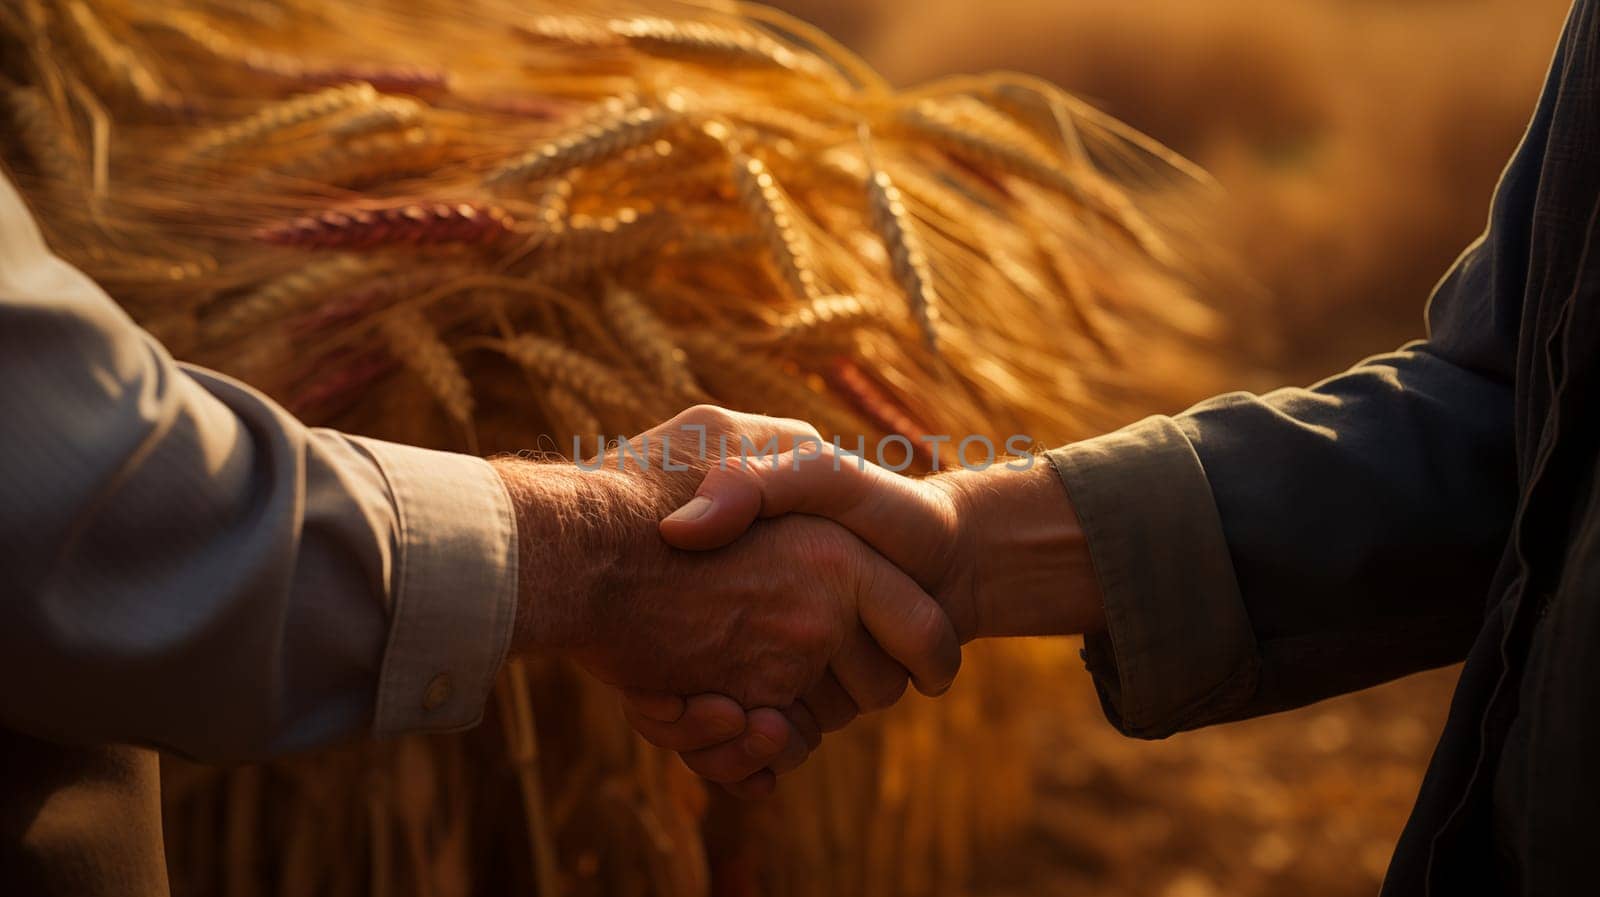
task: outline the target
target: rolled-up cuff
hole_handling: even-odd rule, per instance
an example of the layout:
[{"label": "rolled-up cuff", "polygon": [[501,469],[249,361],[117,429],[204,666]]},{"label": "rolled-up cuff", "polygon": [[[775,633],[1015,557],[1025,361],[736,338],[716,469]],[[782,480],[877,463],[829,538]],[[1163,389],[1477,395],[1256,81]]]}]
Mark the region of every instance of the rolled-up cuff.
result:
[{"label": "rolled-up cuff", "polygon": [[394,498],[398,522],[389,634],[381,669],[374,721],[374,733],[381,738],[413,731],[445,731],[470,727],[481,720],[489,692],[509,648],[516,606],[517,566],[515,518],[504,485],[488,463],[477,458],[358,438],[382,469]]},{"label": "rolled-up cuff", "polygon": [[1084,655],[1109,720],[1123,733],[1140,738],[1159,738],[1229,717],[1255,692],[1259,667],[1256,641],[1240,592],[1215,502],[1199,458],[1180,428],[1168,417],[1152,417],[1113,433],[1067,446],[1048,453],[1068,493],[1085,535],[1105,604],[1107,630],[1086,636]]}]

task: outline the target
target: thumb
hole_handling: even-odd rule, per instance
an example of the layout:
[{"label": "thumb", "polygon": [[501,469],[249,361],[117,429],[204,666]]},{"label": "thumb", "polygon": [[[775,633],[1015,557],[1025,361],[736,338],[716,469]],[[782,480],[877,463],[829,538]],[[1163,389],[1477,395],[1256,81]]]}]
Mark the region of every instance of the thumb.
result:
[{"label": "thumb", "polygon": [[664,540],[675,547],[688,550],[709,550],[729,544],[742,535],[762,514],[763,503],[761,486],[755,475],[740,466],[723,465],[712,469],[702,481],[694,497],[662,520],[658,527]]},{"label": "thumb", "polygon": [[720,548],[738,538],[759,518],[795,513],[809,513],[835,521],[898,562],[911,555],[908,545],[899,545],[886,528],[896,517],[917,511],[917,485],[872,464],[842,464],[825,445],[820,455],[796,451],[714,467],[687,503],[661,521],[661,536],[671,546],[693,550]]},{"label": "thumb", "polygon": [[804,513],[834,519],[871,543],[872,537],[860,530],[873,530],[872,521],[858,519],[857,507],[872,486],[896,487],[895,476],[878,468],[835,463],[833,455],[824,449],[821,453],[790,451],[776,456],[732,459],[710,470],[693,498],[660,522],[660,532],[667,543],[682,549],[705,550],[727,545],[743,534],[758,519],[793,513]]}]

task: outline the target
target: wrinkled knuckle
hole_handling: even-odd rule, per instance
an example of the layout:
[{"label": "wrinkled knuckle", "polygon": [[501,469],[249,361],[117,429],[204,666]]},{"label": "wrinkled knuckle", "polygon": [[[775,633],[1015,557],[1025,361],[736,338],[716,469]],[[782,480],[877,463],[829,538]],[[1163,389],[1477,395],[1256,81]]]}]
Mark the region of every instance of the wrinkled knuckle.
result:
[{"label": "wrinkled knuckle", "polygon": [[785,430],[797,437],[809,437],[821,442],[821,435],[817,428],[809,422],[794,418],[774,418],[775,422]]},{"label": "wrinkled knuckle", "polygon": [[681,423],[696,425],[705,425],[709,430],[726,425],[732,421],[732,414],[725,409],[715,405],[703,403],[692,406],[681,412],[678,418]]}]

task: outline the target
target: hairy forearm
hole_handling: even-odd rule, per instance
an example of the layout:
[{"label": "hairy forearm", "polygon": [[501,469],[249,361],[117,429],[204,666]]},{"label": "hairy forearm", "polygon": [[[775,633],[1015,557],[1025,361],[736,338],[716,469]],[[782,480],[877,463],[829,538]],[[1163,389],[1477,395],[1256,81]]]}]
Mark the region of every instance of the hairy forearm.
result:
[{"label": "hairy forearm", "polygon": [[629,486],[610,471],[585,472],[570,464],[505,457],[490,460],[510,494],[517,519],[518,603],[512,651],[566,652],[581,647],[592,634],[588,621],[591,600],[606,592],[607,580],[625,558]]},{"label": "hairy forearm", "polygon": [[1047,462],[1039,461],[1024,472],[998,466],[985,471],[964,471],[932,480],[955,494],[961,523],[961,553],[968,557],[946,595],[961,638],[1076,634],[1105,628],[1104,609],[1084,535],[1062,484]]},{"label": "hairy forearm", "polygon": [[630,578],[665,549],[657,533],[657,522],[690,496],[704,470],[666,471],[654,456],[648,468],[607,463],[593,470],[558,460],[539,461],[509,455],[490,460],[510,494],[518,522],[518,607],[512,649],[517,652],[574,653],[591,646],[597,631],[596,617],[605,610],[596,603],[625,594]]}]

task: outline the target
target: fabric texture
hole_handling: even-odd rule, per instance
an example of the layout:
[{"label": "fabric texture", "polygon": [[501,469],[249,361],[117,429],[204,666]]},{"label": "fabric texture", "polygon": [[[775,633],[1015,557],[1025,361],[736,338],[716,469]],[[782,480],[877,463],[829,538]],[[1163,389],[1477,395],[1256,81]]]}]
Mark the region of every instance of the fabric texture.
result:
[{"label": "fabric texture", "polygon": [[1131,736],[1158,737],[1195,726],[1286,709],[1465,658],[1450,716],[1384,885],[1385,895],[1491,893],[1570,894],[1587,888],[1595,806],[1600,805],[1600,718],[1594,714],[1600,683],[1600,504],[1594,486],[1600,439],[1591,421],[1600,373],[1600,164],[1600,39],[1593,2],[1580,0],[1571,12],[1532,122],[1496,191],[1487,232],[1459,258],[1431,297],[1427,337],[1308,388],[1225,396],[1051,453],[1085,529],[1106,603],[1108,632],[1087,639],[1085,654],[1109,718]]},{"label": "fabric texture", "polygon": [[[70,746],[119,745],[158,748],[208,762],[236,762],[363,736],[457,729],[477,722],[513,631],[517,581],[515,518],[499,475],[482,459],[383,443],[305,427],[260,393],[220,375],[177,363],[86,277],[49,253],[13,185],[0,177],[0,569],[0,727],[9,728],[6,779],[31,785],[4,793],[7,851],[53,856],[69,825],[104,826],[105,843],[159,842],[160,823],[118,828],[111,799],[123,794],[125,814],[157,813],[154,756],[130,747],[77,751]],[[159,893],[153,874],[70,888],[69,893]],[[32,818],[20,804],[53,781],[64,790],[33,801]]]},{"label": "fabric texture", "polygon": [[[1084,657],[1095,678],[1108,716],[1126,734],[1154,738],[1202,725],[1234,711],[1256,693],[1260,664],[1255,636],[1240,591],[1205,472],[1183,430],[1170,418],[1154,417],[1113,434],[1048,453],[1066,487],[1085,535],[1106,603],[1107,631],[1086,635]],[[1151,559],[1171,557],[1176,546],[1183,552],[1183,563],[1151,563]]]}]

